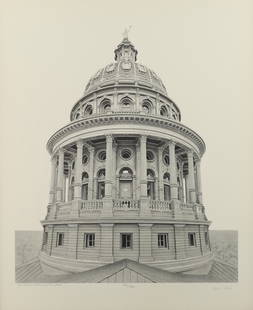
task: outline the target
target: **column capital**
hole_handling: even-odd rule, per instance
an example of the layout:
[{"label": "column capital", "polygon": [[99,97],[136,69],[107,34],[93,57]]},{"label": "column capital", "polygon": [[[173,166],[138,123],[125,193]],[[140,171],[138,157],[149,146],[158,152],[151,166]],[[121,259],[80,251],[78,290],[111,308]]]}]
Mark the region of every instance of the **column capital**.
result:
[{"label": "column capital", "polygon": [[147,139],[147,135],[141,135],[140,138],[140,142],[142,143],[146,143]]},{"label": "column capital", "polygon": [[108,134],[107,136],[106,134],[106,142],[108,143],[112,143],[113,141],[113,135],[112,134]]},{"label": "column capital", "polygon": [[194,156],[193,155],[193,153],[194,153],[192,149],[188,149],[190,150],[187,150],[187,154],[190,155]]},{"label": "column capital", "polygon": [[81,139],[76,142],[77,148],[79,148],[83,147],[83,140]]},{"label": "column capital", "polygon": [[58,153],[58,155],[63,155],[64,153],[64,149],[63,148],[59,148]]},{"label": "column capital", "polygon": [[168,141],[169,146],[171,146],[175,147],[176,143],[175,141],[171,140]]},{"label": "column capital", "polygon": [[95,151],[95,148],[91,146],[88,146],[87,148],[90,153]]}]

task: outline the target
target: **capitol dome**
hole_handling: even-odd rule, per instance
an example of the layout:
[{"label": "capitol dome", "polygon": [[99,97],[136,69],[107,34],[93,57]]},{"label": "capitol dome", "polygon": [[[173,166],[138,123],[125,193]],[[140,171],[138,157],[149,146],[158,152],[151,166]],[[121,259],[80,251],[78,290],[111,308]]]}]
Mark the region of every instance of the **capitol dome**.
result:
[{"label": "capitol dome", "polygon": [[94,269],[104,265],[127,259],[161,269],[176,272],[208,273],[213,258],[209,238],[209,225],[202,199],[201,178],[201,159],[205,151],[205,144],[201,137],[193,130],[181,123],[181,112],[175,103],[169,98],[161,81],[153,71],[137,63],[137,51],[127,37],[115,49],[115,62],[107,66],[91,78],[82,97],[74,105],[70,113],[70,122],[53,134],[48,140],[47,148],[51,157],[51,178],[47,214],[42,223],[44,231],[42,249],[40,255],[41,266],[46,273],[71,273]]},{"label": "capitol dome", "polygon": [[[71,121],[96,113],[115,112],[121,110],[133,111],[137,109],[141,112],[148,114],[158,114],[176,120],[181,121],[181,116],[180,111],[176,104],[168,97],[166,89],[162,81],[154,71],[143,65],[137,62],[137,51],[132,43],[125,37],[114,51],[115,55],[115,62],[110,63],[105,67],[97,71],[97,73],[91,77],[85,88],[84,96],[74,105],[70,117]],[[132,92],[127,95],[126,100],[122,100],[118,101],[117,106],[112,107],[113,98],[109,98],[112,92],[116,90],[119,94],[127,88],[130,88]],[[98,94],[98,92],[103,93],[102,103],[95,106],[91,99],[94,93]],[[136,97],[139,97],[140,107],[134,107],[132,103],[136,101]],[[135,90],[136,96],[133,96],[133,90]]]}]

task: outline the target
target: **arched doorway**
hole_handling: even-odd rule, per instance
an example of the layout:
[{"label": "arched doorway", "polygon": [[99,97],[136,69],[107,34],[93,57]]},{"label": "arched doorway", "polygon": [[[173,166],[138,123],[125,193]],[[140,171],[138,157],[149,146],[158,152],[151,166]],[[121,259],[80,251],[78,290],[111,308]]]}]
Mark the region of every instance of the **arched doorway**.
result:
[{"label": "arched doorway", "polygon": [[97,199],[103,199],[105,196],[105,169],[100,169],[97,174]]},{"label": "arched doorway", "polygon": [[129,168],[122,168],[119,173],[119,194],[120,199],[132,199],[133,197],[133,173],[131,169]]},{"label": "arched doorway", "polygon": [[170,175],[169,173],[165,173],[163,177],[164,189],[164,200],[168,201],[171,200],[171,195],[170,180]]}]

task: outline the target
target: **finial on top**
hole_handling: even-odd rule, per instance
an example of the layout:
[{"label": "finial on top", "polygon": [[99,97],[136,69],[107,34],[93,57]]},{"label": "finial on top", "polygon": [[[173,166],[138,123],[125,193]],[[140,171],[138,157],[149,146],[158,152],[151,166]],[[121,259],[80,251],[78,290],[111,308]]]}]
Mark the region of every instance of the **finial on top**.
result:
[{"label": "finial on top", "polygon": [[128,39],[128,35],[132,27],[131,24],[127,29],[126,27],[123,33],[122,32],[123,37],[123,41],[125,39]]}]

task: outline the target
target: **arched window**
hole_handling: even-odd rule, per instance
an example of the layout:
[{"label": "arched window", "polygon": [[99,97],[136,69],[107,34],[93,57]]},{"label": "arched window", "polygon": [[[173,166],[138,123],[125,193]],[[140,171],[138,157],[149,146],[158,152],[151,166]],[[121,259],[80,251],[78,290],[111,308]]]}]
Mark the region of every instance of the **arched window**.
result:
[{"label": "arched window", "polygon": [[150,114],[152,111],[152,103],[148,100],[144,100],[142,104],[142,111],[146,114]]},{"label": "arched window", "polygon": [[105,196],[105,169],[100,169],[97,174],[97,199],[103,199]]},{"label": "arched window", "polygon": [[133,100],[132,102],[131,98],[127,97],[125,97],[121,99],[120,104],[122,109],[125,110],[132,110],[133,106]]},{"label": "arched window", "polygon": [[146,157],[147,160],[149,161],[153,161],[155,157],[153,152],[149,150],[147,150]]},{"label": "arched window", "polygon": [[111,103],[109,99],[105,99],[101,102],[100,107],[100,113],[107,113],[111,111]]},{"label": "arched window", "polygon": [[166,166],[169,166],[170,164],[170,158],[169,153],[165,151],[163,155],[163,161]]},{"label": "arched window", "polygon": [[147,169],[147,196],[151,198],[153,200],[155,200],[155,174],[153,170],[149,169]]},{"label": "arched window", "polygon": [[93,109],[91,105],[87,105],[84,110],[84,115],[87,116],[92,114],[93,113]]},{"label": "arched window", "polygon": [[86,200],[88,199],[88,181],[89,177],[87,172],[83,172],[82,175],[82,182],[81,195],[81,199]]},{"label": "arched window", "polygon": [[127,167],[125,167],[121,169],[119,173],[119,194],[121,199],[132,199],[133,197],[133,173],[131,169]]},{"label": "arched window", "polygon": [[168,110],[166,106],[164,104],[162,107],[161,105],[160,111],[160,115],[166,117],[168,117],[169,113],[168,115]]},{"label": "arched window", "polygon": [[75,161],[73,161],[72,164],[72,171],[75,167]]},{"label": "arched window", "polygon": [[168,173],[164,173],[163,179],[164,183],[170,183],[170,174]]},{"label": "arched window", "polygon": [[164,189],[164,200],[171,200],[171,195],[170,180],[170,175],[169,173],[165,173],[163,177]]}]

